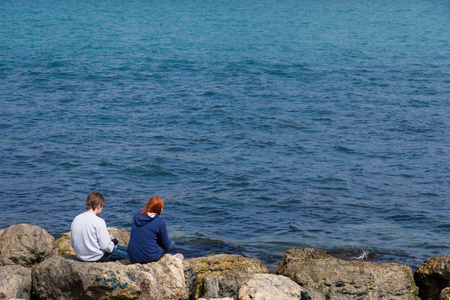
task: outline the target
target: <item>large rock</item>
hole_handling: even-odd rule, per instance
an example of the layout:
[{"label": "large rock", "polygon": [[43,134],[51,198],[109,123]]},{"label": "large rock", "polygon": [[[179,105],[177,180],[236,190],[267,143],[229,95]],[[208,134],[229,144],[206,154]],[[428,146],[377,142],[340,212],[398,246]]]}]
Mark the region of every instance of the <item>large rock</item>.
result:
[{"label": "large rock", "polygon": [[25,267],[18,265],[9,265],[7,266],[0,266],[0,299],[13,299],[17,298],[24,299],[30,299],[31,289],[31,270]]},{"label": "large rock", "polygon": [[[71,232],[70,231],[66,233],[65,233],[59,238],[55,241],[60,252],[64,255],[75,255],[74,249],[71,247],[70,240],[71,236]],[[119,240],[119,244],[123,246],[128,246],[128,245],[130,238],[130,233],[124,229],[120,229],[113,227],[109,227],[106,229],[108,229],[111,239],[115,238]]]},{"label": "large rock", "polygon": [[196,293],[197,297],[199,297],[202,284],[205,277],[223,275],[229,273],[239,272],[246,273],[269,273],[268,269],[262,262],[255,258],[249,258],[238,255],[219,254],[214,256],[195,258],[186,260],[193,268],[197,276]]},{"label": "large rock", "polygon": [[380,263],[353,261],[346,261],[339,259],[333,257],[324,251],[310,248],[299,248],[295,247],[288,250],[277,268],[277,273],[284,275],[289,277],[303,287],[312,287],[320,291],[329,299],[357,299],[361,300],[366,299],[418,299],[418,289],[414,282],[412,269],[411,266],[394,263]]},{"label": "large rock", "polygon": [[179,256],[165,255],[157,262],[142,264],[132,264],[127,260],[103,263],[78,261],[74,256],[55,256],[46,260],[35,267],[32,273],[33,285],[33,292],[39,299],[156,299],[161,300],[165,299],[176,300],[189,298],[186,285],[186,279],[183,270],[187,267]]},{"label": "large rock", "polygon": [[54,238],[44,229],[38,226],[23,224],[18,224],[4,229],[0,237],[0,265],[10,265],[17,264],[25,266],[32,266],[51,256],[59,254],[59,252],[54,241]]},{"label": "large rock", "polygon": [[[441,291],[450,286],[450,255],[443,256],[438,256],[427,259],[416,271],[414,275],[416,283],[420,289],[419,295],[423,300],[434,299],[439,299],[439,295],[441,294]],[[446,296],[447,292],[444,293]]]},{"label": "large rock", "polygon": [[229,297],[240,300],[264,300],[268,299],[273,300],[308,300],[312,299],[317,300],[321,299],[326,300],[324,296],[317,292],[310,294],[308,290],[299,286],[299,285],[287,277],[279,275],[271,274],[229,273],[228,273],[224,275],[210,276],[204,278],[203,291],[202,297],[208,299],[212,299],[225,297]]}]

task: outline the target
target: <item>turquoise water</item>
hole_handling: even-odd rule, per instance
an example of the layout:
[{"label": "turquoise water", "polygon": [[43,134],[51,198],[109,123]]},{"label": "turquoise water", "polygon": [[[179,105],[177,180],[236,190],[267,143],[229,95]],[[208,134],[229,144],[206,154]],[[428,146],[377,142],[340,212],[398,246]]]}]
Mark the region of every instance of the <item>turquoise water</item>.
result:
[{"label": "turquoise water", "polygon": [[168,223],[170,236],[177,241],[177,251],[191,257],[227,252],[257,257],[273,268],[289,246],[308,246],[326,249],[344,258],[357,257],[378,261],[394,261],[418,266],[429,256],[450,254],[449,161],[450,72],[449,37],[450,1],[299,1],[204,1],[22,1],[2,0],[0,8],[0,229],[18,223],[38,224],[56,236],[69,230],[72,219],[83,210],[88,191],[99,190],[108,200],[102,215],[108,225],[130,230],[132,216],[151,195],[159,195],[167,202],[162,216]]}]

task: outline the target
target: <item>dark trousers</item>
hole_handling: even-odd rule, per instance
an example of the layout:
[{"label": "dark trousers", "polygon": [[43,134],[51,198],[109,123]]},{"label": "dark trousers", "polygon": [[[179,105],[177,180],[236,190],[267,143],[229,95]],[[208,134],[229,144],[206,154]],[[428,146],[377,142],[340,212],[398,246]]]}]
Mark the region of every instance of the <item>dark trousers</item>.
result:
[{"label": "dark trousers", "polygon": [[110,253],[105,252],[104,256],[99,260],[99,262],[103,262],[114,261],[124,259],[128,259],[127,247],[118,245],[115,247],[114,247],[113,251]]}]

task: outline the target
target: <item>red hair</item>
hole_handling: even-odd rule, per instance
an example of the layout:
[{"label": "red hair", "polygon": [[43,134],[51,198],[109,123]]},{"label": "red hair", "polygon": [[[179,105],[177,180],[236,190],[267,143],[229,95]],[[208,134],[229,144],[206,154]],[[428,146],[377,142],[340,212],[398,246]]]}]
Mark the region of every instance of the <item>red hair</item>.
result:
[{"label": "red hair", "polygon": [[139,214],[151,213],[155,213],[159,215],[160,215],[164,205],[164,201],[158,196],[154,196],[145,204],[144,208]]}]

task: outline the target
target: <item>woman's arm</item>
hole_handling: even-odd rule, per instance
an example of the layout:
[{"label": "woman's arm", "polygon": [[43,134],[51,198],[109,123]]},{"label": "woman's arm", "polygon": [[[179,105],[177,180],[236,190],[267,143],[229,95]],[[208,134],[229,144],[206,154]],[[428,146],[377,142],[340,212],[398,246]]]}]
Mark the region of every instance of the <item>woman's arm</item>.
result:
[{"label": "woman's arm", "polygon": [[161,219],[160,232],[160,245],[167,253],[170,249],[171,251],[171,241],[168,236],[167,227],[165,221]]}]

